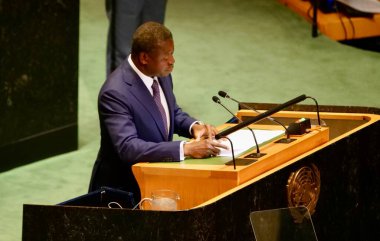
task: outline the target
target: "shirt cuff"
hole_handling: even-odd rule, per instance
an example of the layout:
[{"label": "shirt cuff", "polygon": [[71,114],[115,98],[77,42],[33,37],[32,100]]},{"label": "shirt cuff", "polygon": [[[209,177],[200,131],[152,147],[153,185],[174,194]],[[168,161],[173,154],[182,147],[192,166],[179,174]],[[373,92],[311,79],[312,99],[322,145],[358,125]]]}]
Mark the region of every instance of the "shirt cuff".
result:
[{"label": "shirt cuff", "polygon": [[185,141],[181,141],[180,146],[180,161],[181,161],[185,160],[184,149]]}]

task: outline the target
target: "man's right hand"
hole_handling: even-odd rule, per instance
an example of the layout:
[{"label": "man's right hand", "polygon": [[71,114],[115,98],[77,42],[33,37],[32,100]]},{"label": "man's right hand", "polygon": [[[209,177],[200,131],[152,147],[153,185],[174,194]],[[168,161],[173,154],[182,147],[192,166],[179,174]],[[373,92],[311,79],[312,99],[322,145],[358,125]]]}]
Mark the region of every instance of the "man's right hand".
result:
[{"label": "man's right hand", "polygon": [[207,138],[209,139],[195,140],[190,142],[186,142],[184,146],[184,153],[185,157],[198,158],[205,158],[213,156],[217,156],[220,152],[220,148],[227,149],[227,146],[226,146],[222,144],[217,140]]}]

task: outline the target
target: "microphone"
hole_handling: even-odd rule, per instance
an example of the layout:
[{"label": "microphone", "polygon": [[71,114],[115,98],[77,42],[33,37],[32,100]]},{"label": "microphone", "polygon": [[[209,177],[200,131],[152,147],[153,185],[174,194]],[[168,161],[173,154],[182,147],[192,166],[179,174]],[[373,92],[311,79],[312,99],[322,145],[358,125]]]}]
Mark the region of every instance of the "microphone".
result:
[{"label": "microphone", "polygon": [[230,128],[223,131],[215,136],[216,139],[219,139],[223,137],[247,126],[265,118],[289,106],[293,105],[306,99],[306,95],[301,95],[297,97],[284,103],[269,110],[260,114],[259,115],[246,120]]},{"label": "microphone", "polygon": [[[256,137],[253,130],[250,127],[246,126],[246,128],[250,130],[253,136],[256,147],[256,153],[253,153],[249,155],[250,157],[254,158],[258,158],[263,156],[267,154],[264,153],[261,153],[259,147]],[[214,102],[220,105],[225,109],[235,118],[239,120],[239,122],[242,122],[242,120],[241,120],[232,113],[226,106],[222,104],[220,100],[217,96],[213,96],[212,99]],[[232,143],[231,144],[232,146]]]},{"label": "microphone", "polygon": [[226,106],[222,104],[220,100],[217,96],[213,96],[212,99],[214,102],[220,105],[225,109],[235,118],[239,120],[240,123],[241,121],[241,120],[235,116],[236,115],[232,113]]},{"label": "microphone", "polygon": [[[237,103],[247,109],[254,111],[259,114],[261,114],[262,113],[258,111],[252,107],[245,104],[229,96],[226,92],[222,91],[220,91],[219,90],[218,95],[224,98],[225,98],[229,99]],[[286,136],[287,134],[287,139],[289,139],[290,135],[288,128],[285,127],[285,125],[271,117],[269,117],[265,118],[273,122],[282,126],[285,130]]]}]

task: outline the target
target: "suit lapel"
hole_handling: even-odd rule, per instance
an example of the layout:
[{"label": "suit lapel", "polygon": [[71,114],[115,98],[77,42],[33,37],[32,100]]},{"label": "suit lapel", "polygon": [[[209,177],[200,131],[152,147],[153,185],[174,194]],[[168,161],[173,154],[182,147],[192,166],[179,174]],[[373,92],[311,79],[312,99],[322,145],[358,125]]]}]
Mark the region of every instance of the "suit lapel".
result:
[{"label": "suit lapel", "polygon": [[124,62],[127,62],[125,70],[126,78],[123,79],[131,86],[130,93],[135,96],[142,106],[144,106],[145,110],[150,113],[154,123],[159,130],[164,140],[168,140],[168,136],[166,133],[163,120],[162,121],[161,115],[153,99],[151,94],[144,83],[131,67],[127,61]]}]

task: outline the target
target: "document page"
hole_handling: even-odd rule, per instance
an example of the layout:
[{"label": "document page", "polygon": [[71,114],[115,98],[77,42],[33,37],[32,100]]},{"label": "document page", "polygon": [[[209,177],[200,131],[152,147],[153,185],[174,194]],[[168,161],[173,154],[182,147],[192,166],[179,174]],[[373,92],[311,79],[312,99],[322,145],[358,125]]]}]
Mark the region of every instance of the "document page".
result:
[{"label": "document page", "polygon": [[380,2],[377,0],[336,0],[356,10],[367,13],[380,13]]},{"label": "document page", "polygon": [[[227,136],[232,142],[233,144],[234,155],[237,156],[251,148],[256,146],[253,135],[251,131],[247,129],[239,130],[234,132]],[[280,136],[286,132],[283,130],[262,130],[252,129],[256,137],[258,145],[264,143]],[[225,156],[232,157],[231,143],[226,139],[221,139],[221,143],[229,147],[228,150],[221,149],[219,156]]]}]

